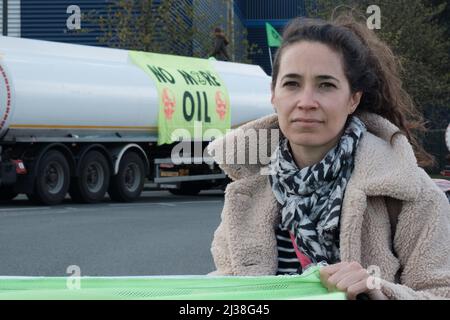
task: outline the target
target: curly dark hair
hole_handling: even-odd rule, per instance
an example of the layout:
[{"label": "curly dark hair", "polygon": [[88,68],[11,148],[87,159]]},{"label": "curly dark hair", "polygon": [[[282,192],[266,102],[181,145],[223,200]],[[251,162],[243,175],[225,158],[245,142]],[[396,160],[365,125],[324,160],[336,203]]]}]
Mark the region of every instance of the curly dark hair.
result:
[{"label": "curly dark hair", "polygon": [[404,90],[400,76],[401,64],[387,44],[380,40],[375,33],[364,24],[358,21],[350,14],[346,13],[338,16],[330,21],[325,21],[320,19],[296,18],[290,21],[284,30],[282,43],[275,56],[272,77],[272,91],[275,87],[280,67],[280,60],[285,48],[301,41],[310,41],[322,43],[339,52],[343,58],[344,71],[352,92],[363,92],[358,110],[372,112],[385,118],[397,126],[400,130],[398,134],[402,133],[406,136],[413,147],[419,166],[426,167],[434,165],[434,158],[426,152],[418,141],[416,134],[426,131],[422,114],[417,109],[410,95]]}]

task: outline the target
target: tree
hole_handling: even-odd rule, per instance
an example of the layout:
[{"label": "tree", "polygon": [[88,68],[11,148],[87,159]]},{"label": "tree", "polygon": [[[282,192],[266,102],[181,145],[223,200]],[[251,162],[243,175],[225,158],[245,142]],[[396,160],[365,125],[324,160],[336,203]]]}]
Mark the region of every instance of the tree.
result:
[{"label": "tree", "polygon": [[[221,15],[208,14],[200,10],[196,10],[193,3],[204,2],[201,4],[207,7],[213,0],[200,0],[196,1],[180,0],[164,0],[160,1],[152,0],[113,0],[109,4],[105,13],[101,13],[96,10],[87,13],[83,18],[98,26],[102,35],[98,39],[100,43],[110,47],[134,50],[199,57],[206,58],[212,50],[212,31],[216,25],[225,25],[226,19]],[[240,46],[244,54],[237,57],[237,61],[250,62],[248,56],[256,50],[255,46],[244,39],[235,46]],[[220,0],[225,6],[228,0]]]},{"label": "tree", "polygon": [[435,6],[443,5],[445,7],[442,12],[436,15],[436,21],[441,24],[446,26],[447,32],[447,38],[450,38],[450,3],[448,3],[448,0],[430,0],[432,5]]}]

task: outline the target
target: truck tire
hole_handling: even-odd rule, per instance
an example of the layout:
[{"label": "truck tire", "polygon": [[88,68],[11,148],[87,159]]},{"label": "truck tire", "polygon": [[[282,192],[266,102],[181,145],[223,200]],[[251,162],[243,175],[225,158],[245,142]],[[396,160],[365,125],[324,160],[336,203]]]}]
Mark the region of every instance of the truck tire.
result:
[{"label": "truck tire", "polygon": [[0,201],[9,201],[14,199],[18,194],[19,193],[15,192],[12,186],[2,186],[4,187],[0,187]]},{"label": "truck tire", "polygon": [[74,178],[71,183],[69,190],[70,197],[76,202],[87,203],[96,203],[102,201],[109,186],[110,178],[110,168],[106,158],[103,154],[97,151],[90,151],[82,158],[80,165],[80,175]]},{"label": "truck tire", "polygon": [[119,170],[117,175],[112,176],[108,192],[112,201],[123,202],[130,202],[136,200],[140,195],[143,189],[145,180],[145,166],[141,157],[134,152],[127,152],[122,158],[119,166]]},{"label": "truck tire", "polygon": [[194,196],[198,194],[199,194],[202,189],[200,185],[198,183],[194,182],[181,182],[180,185],[179,189],[169,189],[169,192],[175,195],[179,195]]},{"label": "truck tire", "polygon": [[70,171],[68,162],[64,155],[60,152],[56,150],[50,150],[42,157],[38,166],[34,182],[34,189],[32,194],[27,194],[28,198],[35,203],[47,205],[55,205],[61,203],[64,199],[70,186]]}]

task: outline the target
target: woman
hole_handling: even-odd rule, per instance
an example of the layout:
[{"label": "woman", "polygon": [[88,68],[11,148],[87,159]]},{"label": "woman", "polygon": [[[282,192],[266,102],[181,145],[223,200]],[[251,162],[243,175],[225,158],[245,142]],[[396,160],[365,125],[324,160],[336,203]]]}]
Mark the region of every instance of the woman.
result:
[{"label": "woman", "polygon": [[[283,34],[283,42],[275,58],[272,80],[272,101],[276,114],[251,122],[213,142],[208,149],[222,168],[234,181],[227,186],[221,223],[213,236],[212,253],[217,269],[212,275],[267,275],[301,273],[309,264],[327,263],[320,271],[322,283],[331,290],[345,291],[350,300],[362,293],[373,299],[414,299],[450,297],[450,208],[445,196],[419,166],[424,165],[431,159],[414,139],[411,128],[420,128],[420,119],[408,94],[402,89],[396,60],[389,48],[364,26],[343,15],[333,22],[298,18],[290,22]],[[267,168],[262,164],[234,164],[236,154],[257,152],[257,148],[270,151],[272,156]],[[257,145],[242,138],[249,132],[280,128],[280,139],[273,134],[258,140]],[[369,276],[369,269],[378,271],[377,277]],[[269,175],[260,174],[264,168],[269,170]]]}]

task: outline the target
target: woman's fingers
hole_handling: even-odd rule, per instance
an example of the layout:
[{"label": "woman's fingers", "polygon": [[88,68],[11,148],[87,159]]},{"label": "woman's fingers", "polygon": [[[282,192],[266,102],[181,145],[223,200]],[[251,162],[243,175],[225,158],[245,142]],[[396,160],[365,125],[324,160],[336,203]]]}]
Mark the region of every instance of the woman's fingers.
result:
[{"label": "woman's fingers", "polygon": [[328,286],[328,281],[329,277],[330,277],[342,268],[346,263],[345,262],[341,262],[336,264],[330,265],[320,268],[319,272],[321,281],[327,288]]},{"label": "woman's fingers", "polygon": [[334,264],[323,267],[320,269],[320,273],[322,273],[323,272],[325,274],[331,275],[338,271],[343,266],[347,264],[346,262],[340,262],[335,264]]},{"label": "woman's fingers", "polygon": [[362,282],[365,284],[368,277],[368,276],[367,272],[363,269],[360,270],[351,272],[350,272],[344,275],[342,279],[337,282],[336,287],[339,291],[346,291],[351,287],[356,284]]},{"label": "woman's fingers", "polygon": [[[366,285],[369,274],[367,272],[359,263],[355,262],[342,262],[337,264],[336,264],[322,268],[320,274],[322,284],[331,292],[338,290],[348,293],[349,288],[352,288],[353,291],[350,292],[350,297],[355,298],[357,294],[367,291],[367,287]],[[355,292],[355,288],[358,289]]]},{"label": "woman's fingers", "polygon": [[369,282],[370,278],[373,278],[358,262],[342,262],[337,264],[331,265],[320,269],[320,278],[323,285],[331,292],[337,291],[337,290],[345,292],[348,299],[355,300],[358,295],[365,292],[376,299],[387,299],[387,297],[382,293],[380,289],[375,289],[370,287]]},{"label": "woman's fingers", "polygon": [[364,293],[367,292],[367,288],[366,279],[365,279],[353,284],[349,287],[348,287],[346,291],[347,299],[352,300],[356,300],[356,298],[360,293]]},{"label": "woman's fingers", "polygon": [[328,282],[332,285],[336,286],[338,282],[342,280],[349,272],[356,272],[360,270],[364,270],[359,264],[355,262],[353,262],[342,265],[340,269],[328,278]]}]

